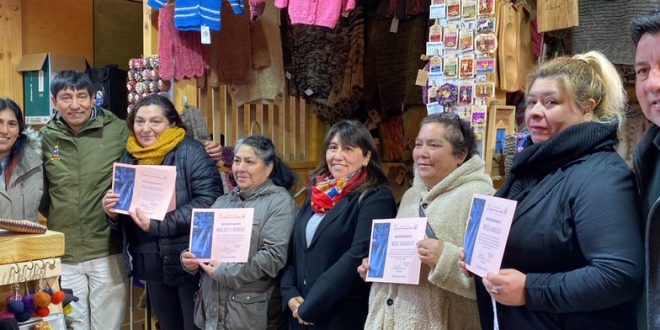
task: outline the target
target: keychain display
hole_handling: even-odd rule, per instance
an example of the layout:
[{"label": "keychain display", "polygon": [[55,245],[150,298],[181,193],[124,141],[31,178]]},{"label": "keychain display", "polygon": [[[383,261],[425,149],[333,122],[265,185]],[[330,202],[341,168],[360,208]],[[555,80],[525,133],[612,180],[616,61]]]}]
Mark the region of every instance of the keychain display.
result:
[{"label": "keychain display", "polygon": [[478,139],[482,139],[488,99],[495,96],[495,86],[490,75],[495,73],[496,63],[495,55],[498,45],[495,34],[495,0],[430,0],[430,18],[435,21],[430,25],[426,53],[423,59],[429,61],[427,66],[425,103],[427,101],[427,113],[434,113],[440,110],[457,112],[461,118],[469,120],[478,135]]}]

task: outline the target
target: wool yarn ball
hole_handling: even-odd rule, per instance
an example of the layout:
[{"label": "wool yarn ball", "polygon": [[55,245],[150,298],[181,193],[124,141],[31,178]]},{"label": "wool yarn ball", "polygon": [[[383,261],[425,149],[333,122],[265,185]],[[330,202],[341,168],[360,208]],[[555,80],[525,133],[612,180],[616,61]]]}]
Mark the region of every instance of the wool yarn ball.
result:
[{"label": "wool yarn ball", "polygon": [[71,313],[73,308],[71,304],[68,305],[63,308],[63,312],[65,316],[70,314]]},{"label": "wool yarn ball", "polygon": [[14,317],[18,322],[24,322],[30,319],[34,313],[34,309],[27,309],[23,312],[19,314],[15,314]]},{"label": "wool yarn ball", "polygon": [[34,309],[35,307],[33,303],[33,294],[30,294],[22,298],[23,303],[26,310],[29,309]]},{"label": "wool yarn ball", "polygon": [[38,313],[38,308],[47,308],[51,301],[51,296],[47,293],[43,291],[40,291],[35,294],[33,298],[33,304],[37,307],[37,311]]},{"label": "wool yarn ball", "polygon": [[51,303],[55,304],[59,304],[60,303],[64,300],[65,296],[65,293],[62,291],[56,291],[51,297]]},{"label": "wool yarn ball", "polygon": [[40,317],[45,317],[49,315],[50,311],[48,308],[40,307],[36,309],[36,315]]},{"label": "wool yarn ball", "polygon": [[22,299],[19,299],[15,300],[11,300],[7,305],[7,311],[14,314],[18,314],[23,313],[24,309],[24,305]]}]

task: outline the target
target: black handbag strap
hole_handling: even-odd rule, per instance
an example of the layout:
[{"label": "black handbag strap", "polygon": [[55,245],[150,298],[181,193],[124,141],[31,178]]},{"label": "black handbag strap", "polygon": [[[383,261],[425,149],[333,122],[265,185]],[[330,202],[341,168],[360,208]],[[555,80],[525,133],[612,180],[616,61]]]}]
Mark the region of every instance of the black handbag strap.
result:
[{"label": "black handbag strap", "polygon": [[[425,232],[428,237],[432,239],[437,239],[437,237],[434,232],[429,223],[427,219],[426,229],[425,227]],[[419,209],[419,216],[422,217],[426,217],[428,218],[425,213],[424,209],[426,205],[422,201],[420,198]]]}]

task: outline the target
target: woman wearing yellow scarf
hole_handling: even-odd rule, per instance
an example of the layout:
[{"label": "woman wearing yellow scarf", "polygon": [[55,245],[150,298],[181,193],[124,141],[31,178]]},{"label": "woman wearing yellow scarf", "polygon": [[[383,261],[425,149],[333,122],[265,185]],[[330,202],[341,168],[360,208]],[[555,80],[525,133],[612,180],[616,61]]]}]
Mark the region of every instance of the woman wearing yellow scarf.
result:
[{"label": "woman wearing yellow scarf", "polygon": [[159,95],[150,95],[139,101],[127,118],[127,123],[131,132],[127,144],[127,150],[120,158],[119,163],[146,165],[165,165],[176,166],[176,209],[168,213],[163,221],[151,220],[138,210],[129,216],[115,213],[110,211],[117,203],[119,196],[111,191],[107,192],[102,202],[111,227],[123,232],[123,245],[124,263],[128,276],[134,276],[141,280],[146,281],[151,303],[159,320],[160,328],[164,330],[175,329],[195,329],[193,318],[194,297],[199,279],[183,270],[179,258],[180,254],[188,245],[192,208],[207,208],[223,193],[220,178],[214,162],[207,153],[202,144],[185,135],[185,128],[173,104],[166,98]]}]

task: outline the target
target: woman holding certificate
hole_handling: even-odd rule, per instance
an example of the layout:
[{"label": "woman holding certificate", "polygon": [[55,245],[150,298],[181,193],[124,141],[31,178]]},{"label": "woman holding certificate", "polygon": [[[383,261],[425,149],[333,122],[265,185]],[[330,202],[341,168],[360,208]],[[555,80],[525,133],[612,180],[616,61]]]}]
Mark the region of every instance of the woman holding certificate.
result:
[{"label": "woman holding certificate", "polygon": [[285,265],[288,257],[291,234],[297,210],[297,206],[288,191],[294,184],[295,174],[276,154],[275,147],[270,139],[262,136],[250,136],[236,141],[232,172],[237,187],[231,192],[218,198],[211,208],[254,208],[250,245],[247,263],[220,263],[213,259],[207,263],[198,261],[190,251],[181,254],[183,266],[191,272],[200,268],[203,272],[200,289],[195,306],[195,323],[204,330],[231,329],[241,330],[280,329],[286,328],[286,321],[282,309],[278,275]]},{"label": "woman holding certificate", "polygon": [[355,270],[363,258],[368,254],[372,219],[386,219],[394,217],[396,211],[394,199],[386,184],[387,180],[374,143],[369,132],[361,123],[354,121],[341,121],[331,127],[324,141],[325,156],[314,172],[310,181],[308,197],[296,220],[293,236],[293,254],[288,263],[282,281],[282,296],[290,314],[290,328],[331,329],[363,329],[367,313],[369,285],[361,280]]},{"label": "woman holding certificate", "polygon": [[[426,230],[426,238],[417,243],[417,251],[422,262],[419,285],[409,285],[385,283],[373,283],[369,300],[369,314],[365,329],[479,329],[478,314],[473,280],[465,277],[457,263],[463,243],[472,197],[475,193],[491,195],[494,191],[490,177],[484,171],[484,161],[477,155],[475,137],[468,123],[462,120],[454,113],[442,113],[428,116],[422,121],[413,152],[416,173],[413,185],[404,195],[396,218],[427,217],[430,230]],[[358,270],[362,278],[366,277],[369,267],[369,259],[365,258]]]},{"label": "woman holding certificate", "polygon": [[36,132],[30,136],[25,132],[25,124],[21,110],[15,102],[7,98],[0,98],[0,218],[5,219],[38,221],[37,212],[43,193],[43,171],[40,146]]},{"label": "woman holding certificate", "polygon": [[524,150],[516,155],[509,175],[495,196],[516,200],[517,204],[499,273],[488,273],[484,279],[477,278],[478,296],[481,322],[484,329],[565,329],[635,329],[635,299],[640,296],[643,284],[644,256],[633,174],[613,147],[618,143],[617,132],[626,102],[624,88],[615,68],[600,52],[590,52],[570,57],[562,57],[542,64],[531,76],[527,85],[525,121],[531,135],[526,141]]},{"label": "woman holding certificate", "polygon": [[218,170],[202,144],[185,135],[184,126],[173,104],[165,97],[158,95],[151,95],[140,100],[126,119],[131,133],[127,143],[127,151],[119,158],[119,163],[143,165],[167,165],[176,167],[176,179],[175,184],[176,208],[166,214],[163,221],[150,219],[143,214],[140,209],[130,211],[130,216],[113,212],[120,197],[111,191],[107,192],[102,201],[110,226],[123,232],[124,247],[123,251],[125,267],[129,275],[146,281],[151,303],[159,320],[160,328],[164,330],[183,330],[196,329],[193,319],[193,311],[194,295],[197,290],[198,278],[184,271],[178,256],[188,245],[192,208],[208,208],[223,192]]}]

